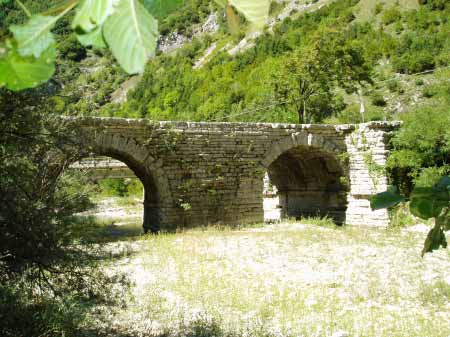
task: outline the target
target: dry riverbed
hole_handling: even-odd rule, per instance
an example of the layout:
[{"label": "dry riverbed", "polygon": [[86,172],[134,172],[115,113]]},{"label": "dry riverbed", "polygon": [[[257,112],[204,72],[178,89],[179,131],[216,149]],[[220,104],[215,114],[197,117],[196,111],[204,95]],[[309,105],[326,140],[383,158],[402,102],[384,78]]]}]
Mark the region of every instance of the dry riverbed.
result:
[{"label": "dry riverbed", "polygon": [[[414,337],[450,337],[450,250],[441,250],[420,258],[420,252],[425,235],[421,226],[411,230],[395,230],[325,226],[291,223],[259,226],[239,229],[213,228],[152,236],[134,236],[141,230],[134,214],[134,226],[123,219],[106,225],[117,230],[114,240],[109,246],[115,258],[105,264],[105,268],[126,273],[133,282],[131,294],[124,299],[127,304],[124,308],[97,307],[93,319],[100,314],[108,318],[104,328],[113,336],[303,336]],[[119,237],[123,226],[125,237]]]}]

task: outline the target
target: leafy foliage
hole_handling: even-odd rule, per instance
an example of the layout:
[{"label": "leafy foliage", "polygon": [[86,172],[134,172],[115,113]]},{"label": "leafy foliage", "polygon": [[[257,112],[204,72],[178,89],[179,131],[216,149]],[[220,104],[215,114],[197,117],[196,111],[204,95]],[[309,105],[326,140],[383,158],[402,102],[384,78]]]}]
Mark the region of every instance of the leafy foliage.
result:
[{"label": "leafy foliage", "polygon": [[90,188],[82,176],[65,171],[68,165],[82,155],[80,147],[73,140],[77,140],[77,130],[58,116],[47,113],[52,107],[45,94],[52,87],[48,84],[41,90],[32,90],[21,93],[12,93],[4,89],[0,89],[0,203],[0,318],[0,336],[80,336],[80,322],[87,316],[89,307],[96,303],[106,303],[121,296],[112,293],[116,282],[126,283],[118,276],[106,276],[97,266],[102,251],[91,245],[84,237],[88,224],[81,222],[75,214],[89,209],[93,206],[89,199]]},{"label": "leafy foliage", "polygon": [[[186,1],[175,10],[171,12],[165,17],[158,19],[159,28],[161,35],[166,36],[170,35],[172,33],[182,34],[188,37],[192,37],[193,31],[193,26],[200,23],[203,20],[210,14],[213,9],[211,1],[207,0],[192,0]],[[144,1],[145,6],[148,2]]]},{"label": "leafy foliage", "polygon": [[30,56],[25,57],[20,55],[16,49],[12,48],[0,48],[0,54],[2,49],[3,49],[4,56],[0,58],[0,87],[5,85],[8,89],[16,91],[36,86],[48,80],[53,74],[55,70],[55,49],[50,47],[37,58]]},{"label": "leafy foliage", "polygon": [[[391,140],[393,147],[393,151],[388,159],[387,166],[391,170],[395,183],[401,187],[403,192],[408,194],[412,184],[426,186],[419,183],[438,168],[440,168],[433,176],[438,176],[448,173],[448,166],[450,143],[450,136],[449,132],[450,124],[449,111],[446,103],[437,101],[432,105],[427,105],[418,107],[404,116],[404,123],[402,127]],[[428,179],[428,182],[433,182]]]},{"label": "leafy foliage", "polygon": [[147,60],[154,55],[157,39],[157,22],[145,9],[137,0],[121,0],[118,5],[114,14],[110,16],[105,23],[103,31],[105,39],[112,51],[115,57],[126,71],[130,74],[139,73],[143,72]]},{"label": "leafy foliage", "polygon": [[144,0],[143,4],[148,10],[151,13],[158,19],[167,17],[168,15],[179,7],[183,5],[184,1],[185,0]]},{"label": "leafy foliage", "polygon": [[[433,227],[429,232],[425,241],[422,252],[422,256],[426,253],[441,248],[439,247],[447,248],[447,243],[444,231],[450,230],[450,176],[443,176],[433,187],[415,187],[410,196],[409,208],[412,214],[424,220],[435,218],[435,223]],[[372,197],[371,202],[372,209],[379,209],[392,207],[407,199],[395,193],[395,189],[390,188],[388,191],[380,193]]]},{"label": "leafy foliage", "polygon": [[[81,0],[71,0],[61,6],[52,9],[47,12],[61,12],[58,16],[42,15],[34,15],[20,2],[22,8],[30,18],[24,25],[11,25],[11,30],[14,34],[14,41],[7,40],[5,46],[11,52],[0,52],[0,59],[7,59],[16,49],[21,56],[33,56],[36,60],[48,49],[55,53],[54,37],[51,31],[58,20],[78,5],[76,13],[72,23],[72,28],[77,30],[79,42],[86,46],[101,48],[109,47],[119,63],[129,74],[142,73],[149,58],[154,56],[158,39],[157,18],[163,18],[176,8],[183,4],[183,0],[173,0],[167,1],[149,0],[145,1],[145,6],[137,0]],[[269,8],[269,1],[265,0],[257,3],[244,0],[233,0],[233,6],[260,29],[267,20]],[[40,77],[34,78],[35,74],[31,72],[29,76],[31,80],[21,82],[24,88],[32,88],[39,84],[44,73],[39,73]],[[0,72],[0,84],[5,85],[12,90],[20,90],[21,87],[13,86],[10,77],[3,77]],[[34,59],[22,60],[33,64]],[[151,13],[146,10],[147,6]]]},{"label": "leafy foliage", "polygon": [[[79,30],[79,41],[86,46],[105,47],[103,33],[114,55],[125,70],[131,73],[142,72],[146,62],[154,53],[156,47],[157,31],[157,22],[137,0],[120,0],[115,7],[113,0],[84,0],[80,4],[72,24],[73,28]],[[10,28],[14,35],[15,41],[7,41],[5,45],[6,51],[0,54],[0,61],[6,64],[13,64],[18,62],[11,59],[17,53],[31,58],[21,60],[21,64],[26,67],[27,63],[33,66],[43,53],[56,54],[55,48],[54,37],[51,30],[59,19],[74,8],[78,1],[71,1],[62,7],[62,11],[58,16],[34,15],[23,25],[14,25]],[[27,80],[23,80],[19,85],[15,84],[17,80],[0,73],[0,84],[6,85],[8,89],[17,90],[38,86],[44,80],[48,80],[54,72],[36,72],[30,71],[27,76]],[[48,63],[54,64],[54,59],[47,59]]]},{"label": "leafy foliage", "polygon": [[393,207],[402,202],[406,199],[396,193],[396,188],[392,186],[390,187],[389,187],[387,191],[379,193],[373,197],[372,196],[371,203],[371,207],[374,211],[375,210]]},{"label": "leafy foliage", "polygon": [[101,27],[106,20],[114,11],[113,4],[113,0],[103,0],[99,1],[95,0],[84,0],[78,9],[71,26],[75,29],[80,29],[85,32],[90,32]]},{"label": "leafy foliage", "polygon": [[9,28],[13,33],[18,46],[18,52],[23,56],[33,56],[37,58],[50,46],[55,43],[52,33],[50,32],[57,20],[57,17],[38,15],[34,15],[30,19],[26,26],[13,25]]},{"label": "leafy foliage", "polygon": [[[325,6],[316,12],[301,16],[294,20],[288,20],[274,27],[274,34],[265,33],[256,39],[254,48],[233,56],[221,50],[221,41],[216,41],[218,46],[207,63],[201,68],[193,69],[193,64],[213,42],[207,35],[201,41],[195,39],[177,52],[174,56],[160,55],[149,63],[140,83],[134,92],[130,94],[128,102],[122,107],[107,106],[101,113],[105,115],[143,117],[154,119],[189,120],[243,120],[289,122],[298,122],[302,104],[295,89],[295,83],[291,81],[291,89],[277,95],[274,78],[288,76],[293,80],[291,72],[285,68],[288,62],[302,64],[299,54],[306,54],[311,51],[310,61],[314,62],[313,50],[321,54],[321,59],[331,63],[329,69],[322,65],[323,71],[313,86],[325,89],[310,98],[307,106],[308,120],[319,122],[324,118],[341,111],[345,106],[341,97],[333,90],[343,84],[350,93],[371,78],[372,62],[363,43],[358,43],[348,25],[347,20],[343,20],[351,10],[352,1],[344,0]],[[339,68],[339,74],[332,73]]]}]

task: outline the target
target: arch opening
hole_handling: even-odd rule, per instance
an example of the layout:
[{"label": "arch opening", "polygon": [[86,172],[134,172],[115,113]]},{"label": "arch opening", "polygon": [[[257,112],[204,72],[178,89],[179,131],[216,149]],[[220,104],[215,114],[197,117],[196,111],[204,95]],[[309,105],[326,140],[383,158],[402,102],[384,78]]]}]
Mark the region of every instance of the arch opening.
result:
[{"label": "arch opening", "polygon": [[322,217],[329,216],[336,224],[344,224],[347,206],[348,178],[347,170],[335,154],[328,152],[316,147],[301,145],[287,150],[277,157],[267,168],[267,172],[264,184],[264,211],[265,219],[270,221],[288,218]]},{"label": "arch opening", "polygon": [[[109,149],[106,151],[97,149],[93,152],[83,154],[82,158],[79,162],[78,166],[91,171],[91,175],[94,182],[106,179],[121,180],[113,185],[120,186],[126,185],[133,179],[138,180],[140,184],[131,183],[136,190],[136,185],[141,185],[141,191],[140,198],[143,205],[135,211],[142,212],[142,221],[144,232],[158,232],[161,226],[161,206],[159,189],[153,174],[147,167],[137,161],[130,155],[125,154]],[[122,181],[125,180],[125,185]]]}]

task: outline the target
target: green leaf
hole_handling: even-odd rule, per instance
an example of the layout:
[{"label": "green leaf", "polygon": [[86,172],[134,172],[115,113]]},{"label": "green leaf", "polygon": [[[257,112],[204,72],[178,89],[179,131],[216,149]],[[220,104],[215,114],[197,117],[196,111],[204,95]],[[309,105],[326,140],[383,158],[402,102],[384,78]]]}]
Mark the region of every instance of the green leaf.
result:
[{"label": "green leaf", "polygon": [[75,17],[72,23],[72,28],[75,29],[79,28],[85,32],[90,32],[97,27],[102,25],[106,20],[113,12],[114,10],[113,6],[114,0],[84,0],[81,5],[77,10]]},{"label": "green leaf", "polygon": [[145,7],[151,14],[157,18],[163,18],[175,10],[179,7],[184,3],[184,0],[144,0],[144,5]]},{"label": "green leaf", "polygon": [[139,2],[135,0],[120,0],[115,12],[108,18],[104,24],[103,30],[104,38],[111,49],[113,54],[125,71],[130,74],[142,73],[148,59],[154,56],[157,43],[158,32],[157,29],[157,22]]},{"label": "green leaf", "polygon": [[92,46],[98,48],[106,48],[107,46],[103,37],[102,28],[103,27],[98,27],[90,32],[83,34],[77,34],[77,38],[80,43],[84,46]]},{"label": "green leaf", "polygon": [[450,208],[448,207],[447,207],[443,209],[439,215],[435,220],[437,225],[439,225],[443,230],[444,231],[449,231],[450,229],[450,218],[449,214],[450,212]]},{"label": "green leaf", "polygon": [[54,26],[58,18],[58,17],[38,15],[33,15],[25,25],[12,25],[10,28],[11,32],[13,33],[18,45],[18,52],[23,56],[29,56],[34,55],[37,59],[45,49],[46,50],[54,41],[53,35],[50,31]]},{"label": "green leaf", "polygon": [[374,210],[388,208],[392,207],[405,200],[402,196],[395,193],[395,189],[390,188],[386,191],[381,193],[379,193],[371,197],[370,202],[370,203],[372,210]]},{"label": "green leaf", "polygon": [[443,176],[434,187],[435,190],[438,191],[449,191],[450,189],[450,177],[448,176]]},{"label": "green leaf", "polygon": [[260,28],[264,26],[267,23],[270,7],[271,0],[229,0],[229,4],[230,4],[239,12],[243,14],[248,21],[252,23],[255,27]]},{"label": "green leaf", "polygon": [[413,190],[411,195],[410,210],[412,214],[423,219],[427,219],[439,216],[439,215],[444,208],[449,206],[449,193],[437,191],[433,188],[423,187],[418,187]]},{"label": "green leaf", "polygon": [[447,243],[445,235],[441,227],[437,222],[434,227],[430,230],[425,241],[423,250],[422,251],[422,257],[423,257],[425,253],[433,251],[439,249],[442,245],[443,249],[447,247]]},{"label": "green leaf", "polygon": [[39,58],[21,56],[15,49],[8,49],[6,56],[0,59],[0,87],[5,86],[10,90],[17,91],[35,87],[51,78],[55,70],[55,66],[56,50],[54,44],[53,44],[43,52]]},{"label": "green leaf", "polygon": [[425,198],[412,198],[410,204],[410,210],[413,215],[426,220],[431,218],[434,217],[434,206],[433,200]]}]

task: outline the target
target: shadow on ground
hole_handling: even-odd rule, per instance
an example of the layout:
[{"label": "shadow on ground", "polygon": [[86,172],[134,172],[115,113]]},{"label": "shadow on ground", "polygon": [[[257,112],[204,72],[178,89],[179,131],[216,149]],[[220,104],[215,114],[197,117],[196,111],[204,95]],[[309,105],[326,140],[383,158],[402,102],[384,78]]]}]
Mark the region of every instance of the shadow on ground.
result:
[{"label": "shadow on ground", "polygon": [[120,223],[113,220],[100,220],[94,216],[79,216],[75,218],[76,225],[75,227],[77,239],[83,244],[108,243],[122,241],[128,241],[133,240],[144,234],[141,222],[137,219],[124,223]]}]

